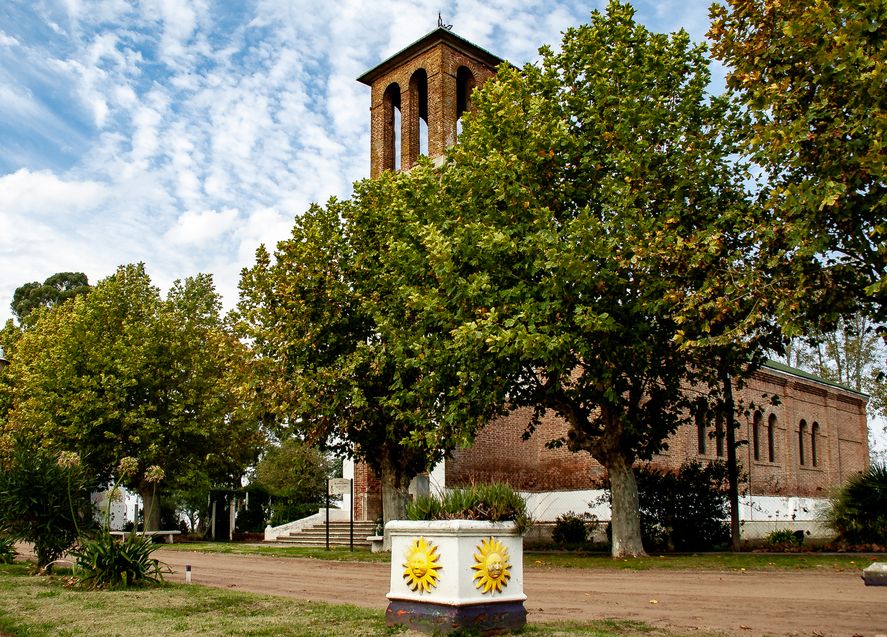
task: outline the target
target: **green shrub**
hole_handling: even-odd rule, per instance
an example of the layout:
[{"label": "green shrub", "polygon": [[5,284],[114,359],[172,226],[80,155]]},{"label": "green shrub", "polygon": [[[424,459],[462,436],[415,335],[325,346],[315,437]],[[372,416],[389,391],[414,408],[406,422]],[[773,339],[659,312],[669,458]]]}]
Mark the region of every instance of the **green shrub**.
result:
[{"label": "green shrub", "polygon": [[12,564],[16,553],[13,540],[8,538],[0,537],[0,564]]},{"label": "green shrub", "polygon": [[552,531],[552,540],[557,544],[563,546],[580,545],[586,542],[588,538],[588,525],[593,517],[587,513],[580,515],[571,511],[560,516],[556,519],[554,527]]},{"label": "green shrub", "polygon": [[[688,551],[709,550],[721,547],[730,541],[729,529],[728,490],[726,464],[720,461],[714,461],[704,465],[694,460],[685,462],[677,471],[667,471],[648,464],[634,468],[638,489],[641,530],[644,546],[649,550],[671,550]],[[609,492],[602,500],[609,501]],[[609,484],[605,480],[604,485],[609,490]]]},{"label": "green shrub", "polygon": [[91,483],[75,454],[66,453],[58,454],[21,439],[14,442],[12,450],[0,463],[0,524],[5,536],[15,541],[33,542],[38,566],[43,571],[49,571],[53,563],[74,544],[81,531],[92,524]]},{"label": "green shrub", "polygon": [[797,531],[790,529],[777,529],[768,534],[766,541],[771,547],[783,549],[790,548],[795,548],[801,546],[804,540],[804,535],[803,531]]},{"label": "green shrub", "polygon": [[532,522],[526,508],[526,501],[507,484],[485,484],[450,490],[440,496],[424,496],[407,505],[407,518],[411,520],[439,520],[460,519],[494,521],[514,521],[520,533],[524,533],[530,526]]},{"label": "green shrub", "polygon": [[76,558],[76,576],[81,586],[91,589],[120,589],[136,586],[156,585],[162,583],[163,579],[160,563],[157,559],[151,558],[151,553],[158,547],[149,536],[133,534],[126,535],[123,540],[117,542],[107,529],[103,529],[93,538],[84,541],[81,546],[71,551],[71,555]]},{"label": "green shrub", "polygon": [[840,542],[853,545],[874,544],[883,546],[887,544],[887,465],[872,464],[868,471],[851,477],[831,499],[828,508],[824,514],[824,523],[836,533]]}]

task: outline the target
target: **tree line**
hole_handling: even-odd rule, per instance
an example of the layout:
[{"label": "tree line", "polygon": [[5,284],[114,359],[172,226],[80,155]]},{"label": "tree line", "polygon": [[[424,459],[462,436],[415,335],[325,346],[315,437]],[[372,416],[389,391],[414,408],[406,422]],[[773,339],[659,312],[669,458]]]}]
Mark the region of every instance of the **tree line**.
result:
[{"label": "tree line", "polygon": [[637,22],[630,4],[614,1],[583,25],[567,30],[558,49],[542,47],[540,62],[517,69],[506,64],[472,96],[472,110],[442,167],[423,161],[410,171],[357,182],[351,197],[309,207],[273,251],[259,247],[255,264],[242,272],[238,306],[224,318],[210,280],[203,274],[176,284],[163,300],[141,266],[127,266],[89,291],[6,327],[2,342],[13,364],[0,379],[4,431],[29,432],[62,446],[74,446],[101,476],[122,452],[165,467],[167,475],[184,476],[198,467],[216,480],[233,479],[255,460],[264,436],[298,439],[366,462],[381,478],[385,520],[402,517],[409,480],[472,439],[487,421],[517,408],[532,407],[527,437],[546,411],[563,417],[568,433],[550,444],[589,454],[607,469],[612,491],[613,555],[642,555],[634,464],[663,450],[670,435],[702,414],[726,422],[732,501],[738,498],[733,388],[798,337],[828,335],[864,316],[866,338],[883,328],[885,287],[883,117],[884,108],[883,4],[850,0],[786,3],[734,0],[712,8],[712,54],[728,68],[726,93],[710,95],[709,51],[682,31],[658,35]]}]

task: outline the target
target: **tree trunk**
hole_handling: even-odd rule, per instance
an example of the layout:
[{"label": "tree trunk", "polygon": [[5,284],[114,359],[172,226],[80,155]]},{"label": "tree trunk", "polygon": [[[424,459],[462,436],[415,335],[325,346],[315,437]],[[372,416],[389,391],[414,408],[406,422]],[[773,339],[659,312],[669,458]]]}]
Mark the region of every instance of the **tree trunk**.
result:
[{"label": "tree trunk", "polygon": [[143,502],[144,514],[144,531],[153,531],[160,530],[160,498],[156,491],[155,487],[152,485],[139,490]]},{"label": "tree trunk", "polygon": [[[405,519],[407,502],[409,497],[407,488],[409,483],[396,470],[392,462],[386,457],[382,462],[380,479],[382,495],[382,511],[384,523],[394,520],[400,520]],[[391,540],[390,535],[386,529],[384,534],[383,549],[387,551],[391,549]]]},{"label": "tree trunk", "polygon": [[732,389],[732,380],[728,371],[724,370],[720,373],[723,392],[723,406],[726,430],[728,487],[728,494],[730,511],[731,547],[733,552],[741,551],[739,509],[738,473],[735,433],[735,408]]},{"label": "tree trunk", "polygon": [[611,521],[612,557],[633,557],[646,555],[642,543],[640,525],[638,492],[636,480],[631,466],[621,455],[615,454],[608,458],[606,465],[609,475],[611,490]]}]

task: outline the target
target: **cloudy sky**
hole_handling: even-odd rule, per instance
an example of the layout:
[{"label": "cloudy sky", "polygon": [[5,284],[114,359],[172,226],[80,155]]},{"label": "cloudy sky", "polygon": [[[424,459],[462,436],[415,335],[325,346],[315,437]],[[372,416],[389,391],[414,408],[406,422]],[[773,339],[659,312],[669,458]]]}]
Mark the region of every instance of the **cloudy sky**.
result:
[{"label": "cloudy sky", "polygon": [[[518,65],[535,60],[540,44],[558,44],[563,29],[586,21],[592,9],[605,6],[605,1],[475,0],[253,0],[2,0],[0,10],[0,323],[11,317],[9,306],[14,288],[61,271],[84,271],[93,283],[113,272],[118,264],[143,261],[156,284],[165,290],[173,280],[200,272],[212,273],[229,309],[236,301],[239,270],[251,264],[256,247],[262,242],[272,245],[289,233],[294,218],[312,202],[350,194],[351,184],[369,173],[369,89],[354,78],[436,27],[438,10],[458,34]],[[655,30],[670,31],[683,27],[701,41],[708,26],[705,0],[647,0],[636,3],[639,20]]]}]

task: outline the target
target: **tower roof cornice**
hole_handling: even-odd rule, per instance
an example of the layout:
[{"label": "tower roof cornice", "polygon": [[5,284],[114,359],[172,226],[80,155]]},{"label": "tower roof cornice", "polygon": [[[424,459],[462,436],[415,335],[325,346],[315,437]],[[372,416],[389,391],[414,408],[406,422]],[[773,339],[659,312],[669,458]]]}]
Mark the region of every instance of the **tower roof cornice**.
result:
[{"label": "tower roof cornice", "polygon": [[440,27],[432,31],[406,47],[358,77],[358,81],[370,86],[380,77],[411,59],[422,54],[440,43],[444,43],[461,52],[493,68],[497,66],[504,61],[499,57],[444,28]]}]

